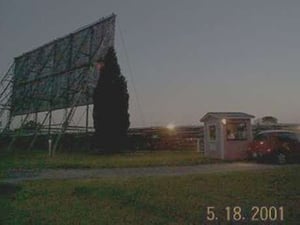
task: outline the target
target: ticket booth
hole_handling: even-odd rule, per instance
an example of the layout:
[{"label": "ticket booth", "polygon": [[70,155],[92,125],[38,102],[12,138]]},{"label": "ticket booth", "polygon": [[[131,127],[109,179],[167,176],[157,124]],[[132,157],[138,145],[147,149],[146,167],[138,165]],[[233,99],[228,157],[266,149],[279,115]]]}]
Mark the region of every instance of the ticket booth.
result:
[{"label": "ticket booth", "polygon": [[200,121],[204,123],[204,155],[207,157],[223,159],[229,160],[240,159],[245,159],[247,156],[247,147],[249,143],[252,139],[252,133],[251,120],[254,116],[244,113],[238,112],[208,112]]}]

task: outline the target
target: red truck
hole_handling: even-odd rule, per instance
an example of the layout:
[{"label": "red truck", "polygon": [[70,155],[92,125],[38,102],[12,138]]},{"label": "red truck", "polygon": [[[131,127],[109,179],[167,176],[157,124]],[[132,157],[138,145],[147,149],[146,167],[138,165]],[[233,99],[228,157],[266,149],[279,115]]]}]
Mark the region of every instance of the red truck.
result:
[{"label": "red truck", "polygon": [[248,153],[249,158],[254,159],[258,161],[264,161],[266,160],[278,163],[279,164],[284,164],[288,162],[300,162],[300,134],[292,131],[284,130],[269,130],[267,131],[263,131],[259,133],[255,136],[253,141],[249,144],[247,153]]}]

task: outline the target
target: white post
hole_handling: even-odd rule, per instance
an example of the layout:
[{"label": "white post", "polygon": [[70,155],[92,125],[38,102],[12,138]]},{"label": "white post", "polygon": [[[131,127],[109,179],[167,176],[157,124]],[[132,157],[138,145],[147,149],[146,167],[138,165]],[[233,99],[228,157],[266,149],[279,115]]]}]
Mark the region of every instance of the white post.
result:
[{"label": "white post", "polygon": [[48,142],[49,156],[52,157],[52,139],[50,138],[49,137]]}]

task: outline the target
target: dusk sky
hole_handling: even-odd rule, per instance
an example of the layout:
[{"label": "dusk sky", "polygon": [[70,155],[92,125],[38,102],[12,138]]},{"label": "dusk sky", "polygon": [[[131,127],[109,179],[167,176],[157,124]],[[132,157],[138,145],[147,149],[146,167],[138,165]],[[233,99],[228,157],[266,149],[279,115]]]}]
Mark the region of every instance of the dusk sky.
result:
[{"label": "dusk sky", "polygon": [[[14,57],[62,36],[112,13],[117,14],[116,41],[116,48],[122,72],[127,79],[130,96],[131,127],[165,125],[172,122],[178,125],[200,125],[199,119],[208,111],[239,111],[251,114],[258,118],[267,115],[276,116],[280,122],[300,123],[300,87],[300,0],[188,0],[184,1],[170,0],[105,0],[0,0],[0,73],[4,74],[12,63]],[[132,75],[125,55],[128,54],[132,70]],[[125,42],[126,52],[121,40],[120,29]],[[132,77],[138,96],[133,91]],[[137,96],[141,107],[137,107]]]}]

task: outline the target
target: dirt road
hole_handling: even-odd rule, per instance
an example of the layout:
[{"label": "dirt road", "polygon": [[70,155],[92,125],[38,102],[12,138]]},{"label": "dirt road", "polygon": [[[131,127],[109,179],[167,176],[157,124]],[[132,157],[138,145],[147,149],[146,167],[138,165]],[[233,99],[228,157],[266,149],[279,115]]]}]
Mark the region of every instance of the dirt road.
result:
[{"label": "dirt road", "polygon": [[282,166],[274,165],[248,163],[239,162],[235,163],[212,164],[202,165],[189,166],[169,167],[158,167],[136,168],[120,168],[98,169],[47,169],[39,171],[29,170],[12,170],[8,172],[8,177],[2,180],[3,182],[16,183],[29,180],[54,179],[79,179],[94,178],[117,177],[128,177],[161,176],[177,176],[193,174],[228,173],[226,172],[240,171],[259,170],[272,169],[277,168]]}]

